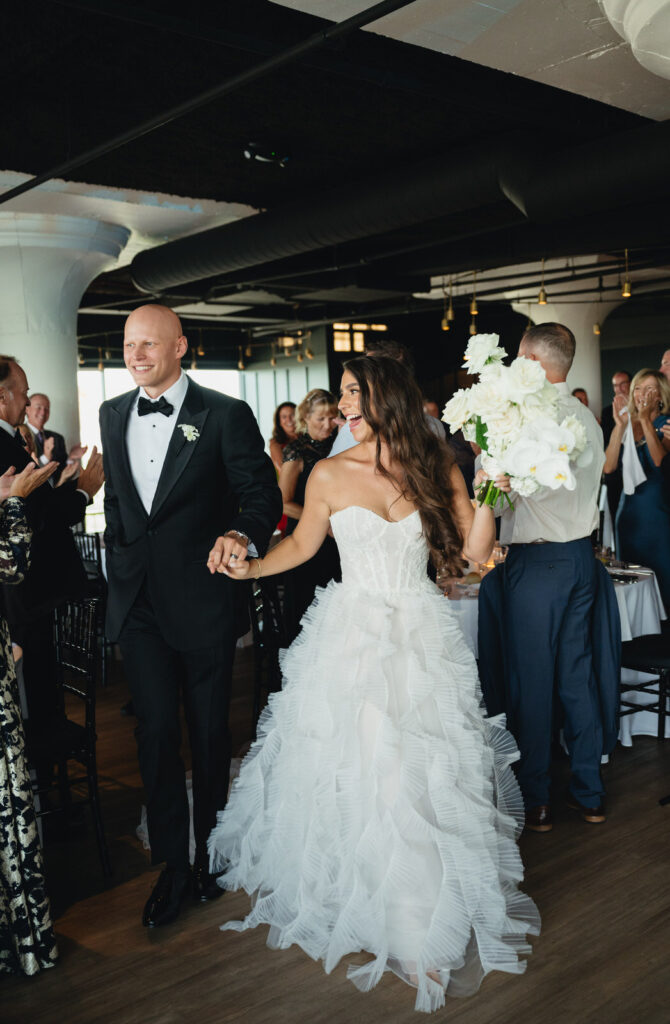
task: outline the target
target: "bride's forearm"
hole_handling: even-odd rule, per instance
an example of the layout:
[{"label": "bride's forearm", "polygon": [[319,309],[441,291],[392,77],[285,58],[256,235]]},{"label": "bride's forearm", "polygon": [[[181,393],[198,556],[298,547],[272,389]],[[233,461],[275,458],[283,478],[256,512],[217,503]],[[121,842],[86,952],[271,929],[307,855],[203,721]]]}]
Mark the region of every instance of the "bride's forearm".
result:
[{"label": "bride's forearm", "polygon": [[293,534],[284,539],[278,544],[262,559],[251,559],[251,565],[252,575],[256,575],[259,567],[255,566],[257,560],[260,564],[260,577],[266,577],[282,573],[294,568],[308,560],[309,555],[305,555],[301,547],[296,541]]},{"label": "bride's forearm", "polygon": [[465,557],[469,560],[477,562],[485,562],[489,557],[494,546],[496,537],[495,516],[492,508],[484,504],[475,509],[472,522],[463,551]]}]

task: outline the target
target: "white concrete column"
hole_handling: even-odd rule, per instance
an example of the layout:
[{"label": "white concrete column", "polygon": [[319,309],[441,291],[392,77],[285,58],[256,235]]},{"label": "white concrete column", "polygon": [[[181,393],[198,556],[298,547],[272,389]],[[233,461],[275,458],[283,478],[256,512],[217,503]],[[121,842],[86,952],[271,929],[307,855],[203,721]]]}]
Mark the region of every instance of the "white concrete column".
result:
[{"label": "white concrete column", "polygon": [[[596,323],[602,324],[611,311],[618,306],[620,302],[598,302],[549,304],[542,306],[533,303],[530,307],[530,317],[535,325],[550,322],[562,323],[573,331],[576,341],[576,356],[567,379],[570,388],[583,387],[587,390],[590,409],[596,416],[600,417],[602,406],[600,336],[595,334],[593,328]],[[529,302],[512,303],[514,310],[524,315],[529,315]]]},{"label": "white concrete column", "polygon": [[88,285],[98,274],[114,265],[130,234],[126,228],[81,217],[0,211],[0,353],[18,358],[27,375],[30,390],[43,392],[51,398],[50,427],[65,435],[69,445],[79,440],[76,325],[79,302]]}]

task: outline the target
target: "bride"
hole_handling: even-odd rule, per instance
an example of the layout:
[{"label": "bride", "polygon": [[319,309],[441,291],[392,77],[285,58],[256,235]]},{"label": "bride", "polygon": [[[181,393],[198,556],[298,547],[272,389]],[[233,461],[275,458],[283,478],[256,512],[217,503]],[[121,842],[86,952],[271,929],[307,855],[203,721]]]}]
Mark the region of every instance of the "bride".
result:
[{"label": "bride", "polygon": [[226,870],[219,884],[253,894],[253,908],[244,920],[227,922],[222,929],[242,930],[269,923],[268,945],[281,949],[296,943],[330,972],[344,955],[365,951],[372,957],[347,973],[360,990],[370,990],[389,969],[417,989],[416,1010],[433,1011],[444,1004],[444,994],[471,995],[491,969],[521,974],[530,949],[525,933],[539,934],[539,916],[532,900],[516,888],[524,874],[516,842],[523,820],[522,801],[509,764],[519,756],[502,719],[484,718],[475,661],[445,599],[426,575],[428,557],[458,572],[463,557],[485,562],[495,541],[494,514],[486,505],[473,511],[461,473],[442,442],[427,428],[418,387],[399,363],[384,357],[358,357],[345,364],[339,405],[359,445],[314,467],[308,483],[303,515],[296,530],[265,558],[224,565],[220,540],[210,552],[208,568],[238,580],[284,572],[314,556],[331,526],[340,551],[343,579],[320,590],[303,620],[303,631],[282,657],[283,691],[272,696],[259,724],[259,732],[209,840],[211,871]]}]

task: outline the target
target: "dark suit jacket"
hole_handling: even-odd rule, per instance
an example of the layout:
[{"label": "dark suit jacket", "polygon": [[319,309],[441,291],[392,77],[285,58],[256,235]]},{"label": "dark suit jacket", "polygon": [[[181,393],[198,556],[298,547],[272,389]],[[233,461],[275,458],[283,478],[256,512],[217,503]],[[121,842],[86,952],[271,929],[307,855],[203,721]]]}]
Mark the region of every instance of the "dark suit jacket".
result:
[{"label": "dark suit jacket", "polygon": [[[66,598],[80,596],[85,589],[85,573],[74,543],[70,527],[83,520],[86,506],[85,498],[70,482],[54,490],[47,481],[26,499],[26,514],[33,533],[30,570],[21,585],[2,587],[2,601],[4,613],[9,623],[13,639],[19,640],[22,626],[53,609]],[[0,427],[0,475],[12,465],[20,472],[30,460],[27,450]]]},{"label": "dark suit jacket", "polygon": [[607,446],[614,427],[613,409],[611,404],[602,409],[601,420],[601,426],[603,433],[603,438],[605,449]]},{"label": "dark suit jacket", "polygon": [[[210,575],[206,567],[207,556],[217,536],[232,528],[246,533],[260,552],[264,552],[281,514],[282,503],[272,462],[264,452],[264,444],[251,409],[243,402],[191,382],[176,421],[150,513],[145,510],[133,482],[126,447],[126,427],[137,389],[103,403],[99,412],[105,469],[106,561],[109,586],[107,636],[116,639],[145,579],[157,618],[165,636],[176,649],[185,650],[214,646],[225,631],[233,630],[236,610],[240,633],[243,629],[246,589],[221,574]],[[178,424],[190,424],[199,432],[197,439],[189,442]]]},{"label": "dark suit jacket", "polygon": [[[58,468],[51,479],[54,485],[57,483],[64,468],[67,462],[68,453],[63,435],[59,433],[45,429],[42,433],[45,439],[54,438],[54,446],[51,459],[59,464]],[[39,441],[36,435],[33,435],[35,440],[35,445],[39,456],[44,455],[44,446]]]}]

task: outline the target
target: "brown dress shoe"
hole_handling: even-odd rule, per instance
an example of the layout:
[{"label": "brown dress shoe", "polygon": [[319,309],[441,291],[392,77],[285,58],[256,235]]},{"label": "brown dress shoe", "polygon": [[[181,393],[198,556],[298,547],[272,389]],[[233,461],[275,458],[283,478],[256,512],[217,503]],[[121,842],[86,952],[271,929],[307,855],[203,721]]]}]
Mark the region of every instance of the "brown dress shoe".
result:
[{"label": "brown dress shoe", "polygon": [[549,805],[541,805],[527,809],[525,817],[525,829],[540,833],[549,832],[553,827],[553,823],[551,815],[551,810]]},{"label": "brown dress shoe", "polygon": [[586,807],[579,802],[569,792],[566,803],[569,808],[579,813],[584,821],[590,823],[602,823],[606,821],[606,817],[603,805],[599,804],[594,807]]}]

